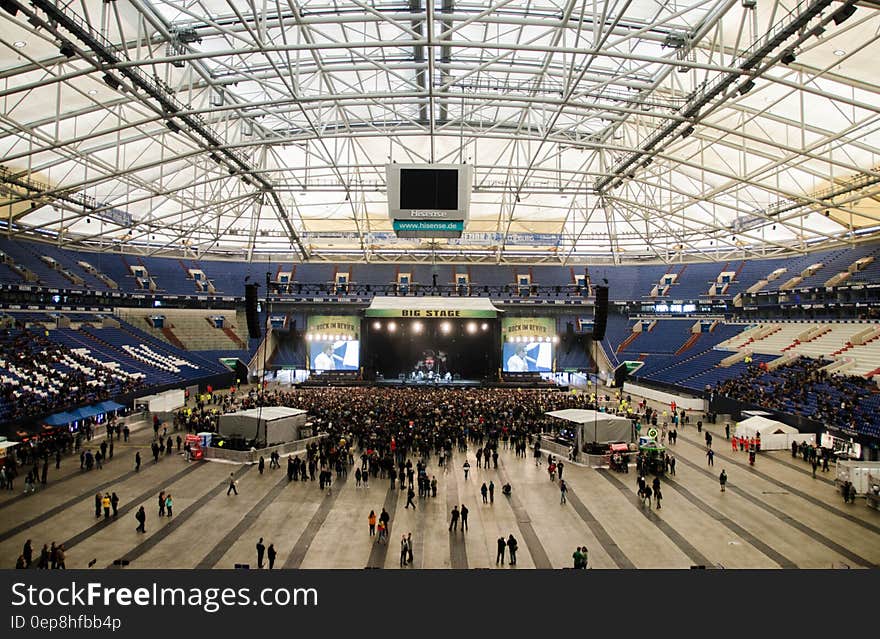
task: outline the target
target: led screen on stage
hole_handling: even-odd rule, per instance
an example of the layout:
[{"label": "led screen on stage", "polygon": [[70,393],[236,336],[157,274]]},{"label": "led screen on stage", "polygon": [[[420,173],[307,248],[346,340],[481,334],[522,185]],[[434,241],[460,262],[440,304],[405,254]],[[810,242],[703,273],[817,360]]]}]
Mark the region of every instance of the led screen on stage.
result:
[{"label": "led screen on stage", "polygon": [[333,370],[342,371],[355,371],[359,369],[360,363],[359,318],[351,316],[310,316],[308,319],[306,339],[308,345],[309,365],[310,370],[323,371]]},{"label": "led screen on stage", "polygon": [[555,344],[557,338],[555,333],[556,321],[552,318],[527,318],[505,317],[502,321],[502,371],[514,373],[535,372],[551,372],[554,368]]},{"label": "led screen on stage", "polygon": [[317,371],[336,370],[359,370],[359,341],[326,340],[313,341],[309,344],[310,368]]},{"label": "led screen on stage", "polygon": [[553,344],[545,342],[519,342],[517,343],[505,343],[503,349],[503,372],[552,372],[553,358]]}]

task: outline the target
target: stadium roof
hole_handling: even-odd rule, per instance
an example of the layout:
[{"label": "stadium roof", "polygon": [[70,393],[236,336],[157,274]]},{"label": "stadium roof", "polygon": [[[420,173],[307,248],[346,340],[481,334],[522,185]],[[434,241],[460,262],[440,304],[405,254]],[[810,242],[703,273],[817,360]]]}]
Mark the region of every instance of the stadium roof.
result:
[{"label": "stadium roof", "polygon": [[[79,0],[57,5],[50,0],[0,0],[0,187],[0,223],[13,235],[49,238],[65,245],[156,254],[218,255],[244,259],[284,255],[288,260],[377,261],[574,262],[700,259],[777,255],[865,239],[880,225],[880,82],[876,59],[880,3],[827,0],[496,0],[488,3],[453,0],[168,0]],[[389,163],[467,162],[476,170],[470,220],[461,240],[396,239],[386,210],[384,164]]]}]

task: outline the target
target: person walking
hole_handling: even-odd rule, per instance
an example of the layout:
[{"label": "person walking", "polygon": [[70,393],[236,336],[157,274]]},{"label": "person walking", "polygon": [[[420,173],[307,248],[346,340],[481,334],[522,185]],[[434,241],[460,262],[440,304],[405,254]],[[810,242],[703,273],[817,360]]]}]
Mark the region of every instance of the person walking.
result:
[{"label": "person walking", "polygon": [[497,541],[496,565],[500,564],[504,566],[504,556],[506,545],[506,541],[503,537],[499,537]]},{"label": "person walking", "polygon": [[657,510],[661,508],[662,493],[661,492],[659,484],[656,489],[654,491],[654,496]]},{"label": "person walking", "polygon": [[145,526],[146,516],[144,507],[141,505],[135,516],[136,520],[140,523],[136,529],[136,532],[146,533]]},{"label": "person walking", "polygon": [[166,508],[166,498],[165,500],[166,495],[164,490],[159,493],[158,498],[158,516],[162,518],[165,514]]},{"label": "person walking", "polygon": [[707,458],[708,466],[714,466],[714,454],[713,449],[709,448],[706,453]]},{"label": "person walking", "polygon": [[489,495],[489,499],[491,504],[494,504],[494,493],[495,489],[494,482],[490,481],[488,488]]},{"label": "person walking", "polygon": [[462,532],[468,531],[468,508],[463,504],[461,505],[460,514],[461,518]]},{"label": "person walking", "polygon": [[137,451],[135,457],[135,472],[139,472],[141,464],[141,458],[140,451]]},{"label": "person walking", "polygon": [[567,503],[566,499],[567,487],[566,483],[560,479],[559,485],[561,498],[560,499],[560,504],[565,504]]},{"label": "person walking", "polygon": [[557,474],[559,479],[561,480],[563,476],[564,464],[561,460],[557,463],[556,468]]},{"label": "person walking", "polygon": [[370,537],[375,535],[375,530],[377,518],[374,510],[371,510],[368,517],[369,533]]},{"label": "person walking", "polygon": [[231,493],[238,495],[237,491],[236,482],[234,477],[234,473],[231,472],[228,481],[227,497]]},{"label": "person walking", "polygon": [[720,488],[721,492],[725,492],[726,490],[727,477],[725,468],[724,470],[723,468],[719,477]]},{"label": "person walking", "polygon": [[481,487],[480,490],[482,498],[482,502],[485,504],[488,503],[488,488],[486,483],[484,482]]},{"label": "person walking", "polygon": [[411,505],[415,510],[416,507],[413,501],[413,497],[415,496],[415,492],[413,490],[411,486],[407,492],[407,500],[406,504],[405,509],[408,509]]},{"label": "person walking", "polygon": [[465,481],[466,479],[467,481],[470,468],[470,463],[466,460],[463,465]]},{"label": "person walking", "polygon": [[165,505],[168,518],[172,517],[173,513],[173,502],[172,497],[170,493],[168,493],[165,500]]},{"label": "person walking", "polygon": [[277,553],[273,543],[270,544],[267,550],[268,567],[269,571],[273,569]]},{"label": "person walking", "polygon": [[507,546],[509,557],[509,565],[516,565],[516,552],[518,548],[518,543],[515,537],[511,533],[507,541]]},{"label": "person walking", "polygon": [[256,544],[256,546],[258,569],[262,569],[264,562],[264,554],[266,549],[263,543],[263,539],[261,536]]},{"label": "person walking", "polygon": [[114,518],[118,516],[118,510],[119,498],[117,494],[113,492],[110,498],[112,510],[112,514]]}]

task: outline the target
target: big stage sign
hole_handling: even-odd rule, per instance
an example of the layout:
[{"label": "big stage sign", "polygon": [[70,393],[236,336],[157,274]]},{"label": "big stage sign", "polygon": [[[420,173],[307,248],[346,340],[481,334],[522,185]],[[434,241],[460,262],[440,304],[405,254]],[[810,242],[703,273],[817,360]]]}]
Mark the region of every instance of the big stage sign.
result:
[{"label": "big stage sign", "polygon": [[387,317],[420,318],[430,319],[435,318],[493,318],[497,316],[495,311],[480,309],[457,309],[453,308],[445,309],[441,308],[421,309],[407,309],[403,308],[391,309],[382,308],[384,309],[366,309],[366,317]]}]

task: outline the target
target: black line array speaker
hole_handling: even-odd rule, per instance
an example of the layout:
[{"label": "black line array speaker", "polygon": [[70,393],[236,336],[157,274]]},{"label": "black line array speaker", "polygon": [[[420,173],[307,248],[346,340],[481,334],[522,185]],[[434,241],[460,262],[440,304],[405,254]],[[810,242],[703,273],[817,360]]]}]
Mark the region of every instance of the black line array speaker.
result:
[{"label": "black line array speaker", "polygon": [[249,337],[253,339],[258,339],[262,336],[259,321],[257,308],[258,288],[259,284],[245,284],[245,305],[246,315]]},{"label": "black line array speaker", "polygon": [[594,317],[593,340],[602,340],[605,334],[606,328],[608,309],[608,286],[596,286],[595,312]]}]

